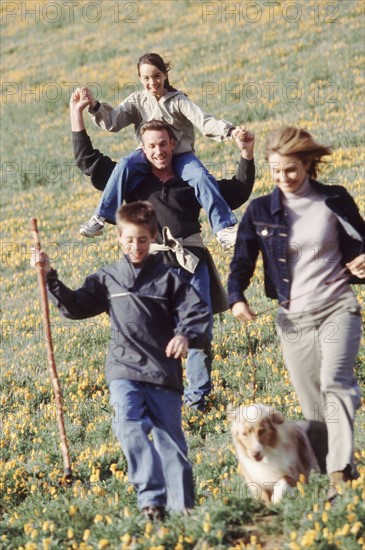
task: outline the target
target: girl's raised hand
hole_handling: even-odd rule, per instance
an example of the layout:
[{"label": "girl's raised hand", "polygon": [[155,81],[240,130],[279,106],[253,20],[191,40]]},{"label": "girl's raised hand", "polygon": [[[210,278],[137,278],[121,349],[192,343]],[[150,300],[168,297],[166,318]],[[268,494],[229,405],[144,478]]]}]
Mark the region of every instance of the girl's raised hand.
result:
[{"label": "girl's raised hand", "polygon": [[89,88],[85,87],[82,87],[81,90],[81,95],[82,99],[87,99],[89,103],[89,105],[93,108],[97,103],[97,101],[94,96],[92,92]]},{"label": "girl's raised hand", "polygon": [[78,88],[71,94],[70,103],[70,108],[76,107],[82,110],[83,110],[92,103],[89,102],[91,101],[87,94],[85,90],[87,90],[84,88]]},{"label": "girl's raised hand", "polygon": [[237,138],[241,130],[241,127],[239,126],[235,128],[234,128],[231,133],[231,137],[234,139],[238,139]]}]

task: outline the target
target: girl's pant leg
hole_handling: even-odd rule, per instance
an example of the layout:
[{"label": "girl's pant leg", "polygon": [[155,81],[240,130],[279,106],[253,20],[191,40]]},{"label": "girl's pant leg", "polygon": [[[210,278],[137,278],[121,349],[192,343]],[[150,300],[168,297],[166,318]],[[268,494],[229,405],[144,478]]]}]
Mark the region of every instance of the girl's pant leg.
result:
[{"label": "girl's pant leg", "polygon": [[145,384],[148,408],[154,427],[152,431],[154,444],[161,460],[167,491],[167,508],[176,512],[180,512],[194,507],[194,490],[192,468],[187,456],[187,447],[182,428],[181,408],[182,404],[181,394],[175,390],[151,384]]},{"label": "girl's pant leg", "polygon": [[110,396],[110,403],[114,407],[113,430],[119,441],[128,463],[128,478],[136,488],[139,508],[150,506],[166,506],[166,485],[161,460],[159,454],[148,437],[153,428],[153,424],[146,410],[146,397],[143,385],[136,382],[125,380],[116,380],[111,382],[109,386]]},{"label": "girl's pant leg", "polygon": [[173,167],[175,174],[181,178],[194,188],[196,197],[208,216],[209,221],[214,233],[226,227],[231,226],[237,223],[237,219],[228,205],[221,195],[219,187],[215,179],[206,169],[196,156],[192,153],[185,153],[173,156]]},{"label": "girl's pant leg", "polygon": [[130,192],[138,185],[139,185],[150,171],[150,167],[144,153],[141,149],[138,149],[129,156],[121,158],[112,173],[103,192],[102,197],[94,214],[101,216],[110,221],[115,222],[115,214],[117,209]]}]

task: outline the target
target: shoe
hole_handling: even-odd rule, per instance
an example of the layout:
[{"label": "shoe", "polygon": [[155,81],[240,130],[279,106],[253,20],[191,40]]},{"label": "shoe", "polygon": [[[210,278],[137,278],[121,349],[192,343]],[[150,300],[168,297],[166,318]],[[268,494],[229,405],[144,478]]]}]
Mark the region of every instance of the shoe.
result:
[{"label": "shoe", "polygon": [[329,474],[330,481],[329,488],[327,494],[327,500],[334,503],[337,497],[342,494],[345,483],[350,480],[355,479],[351,472],[351,468],[349,465],[342,471],[336,471]]},{"label": "shoe", "polygon": [[206,406],[205,401],[194,404],[188,404],[190,403],[186,404],[191,407],[191,408],[195,410],[203,413],[206,412]]},{"label": "shoe", "polygon": [[99,216],[95,215],[88,221],[80,226],[80,234],[87,237],[93,237],[102,235],[103,231],[104,223]]},{"label": "shoe", "polygon": [[192,515],[194,513],[194,509],[192,508],[184,508],[182,512],[181,513],[183,516],[188,517]]},{"label": "shoe", "polygon": [[146,518],[152,521],[157,520],[163,520],[165,516],[165,508],[161,506],[147,506],[149,507],[144,507],[142,510],[142,515]]},{"label": "shoe", "polygon": [[185,397],[184,400],[184,404],[185,406],[200,412],[205,412],[206,410],[206,406],[205,397],[199,394],[192,394],[188,396],[190,397]]},{"label": "shoe", "polygon": [[221,245],[224,250],[227,250],[234,246],[236,241],[237,235],[237,227],[235,226],[230,226],[225,228],[224,228],[217,232],[216,237],[218,241]]}]

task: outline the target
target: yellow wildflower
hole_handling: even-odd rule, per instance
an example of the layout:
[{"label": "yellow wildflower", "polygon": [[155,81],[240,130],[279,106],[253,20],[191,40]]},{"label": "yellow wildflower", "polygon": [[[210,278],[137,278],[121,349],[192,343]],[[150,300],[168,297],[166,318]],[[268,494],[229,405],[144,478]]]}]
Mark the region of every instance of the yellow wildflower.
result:
[{"label": "yellow wildflower", "polygon": [[71,517],[75,515],[78,509],[77,506],[73,505],[72,504],[69,508],[69,514]]},{"label": "yellow wildflower", "polygon": [[358,521],[356,522],[355,522],[351,529],[351,533],[355,535],[357,534],[362,527],[362,522]]}]

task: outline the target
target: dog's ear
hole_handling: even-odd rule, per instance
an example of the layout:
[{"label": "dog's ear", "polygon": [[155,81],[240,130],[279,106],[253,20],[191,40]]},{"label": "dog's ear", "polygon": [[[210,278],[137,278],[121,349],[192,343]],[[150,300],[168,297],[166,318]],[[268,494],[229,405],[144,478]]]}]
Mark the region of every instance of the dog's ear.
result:
[{"label": "dog's ear", "polygon": [[237,410],[232,403],[229,403],[226,409],[226,414],[228,419],[232,422],[233,422],[236,420],[237,416]]},{"label": "dog's ear", "polygon": [[271,421],[275,424],[283,424],[285,420],[285,419],[281,412],[277,411],[276,409],[272,408],[270,412],[270,417]]}]

